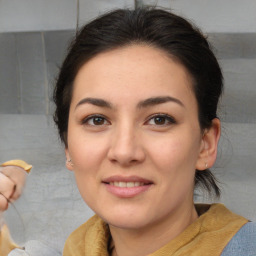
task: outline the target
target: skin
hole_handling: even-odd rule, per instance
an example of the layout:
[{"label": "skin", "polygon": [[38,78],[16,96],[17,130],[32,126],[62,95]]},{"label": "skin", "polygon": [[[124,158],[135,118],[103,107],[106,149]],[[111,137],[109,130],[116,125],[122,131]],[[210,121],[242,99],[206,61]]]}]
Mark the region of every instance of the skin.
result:
[{"label": "skin", "polygon": [[26,171],[22,168],[17,166],[8,166],[4,167],[0,167],[0,211],[4,211],[8,209],[8,203],[7,199],[12,202],[18,199],[20,196],[24,187],[26,180],[27,175]]},{"label": "skin", "polygon": [[[146,46],[134,45],[103,53],[98,55],[82,66],[75,79],[68,124],[68,142],[65,156],[73,162],[67,162],[67,169],[74,171],[79,190],[84,200],[94,212],[106,221],[109,225],[115,248],[113,255],[129,256],[146,255],[155,251],[174,238],[179,234],[198,217],[194,206],[193,199],[195,169],[204,170],[207,162],[209,168],[215,161],[220,130],[219,120],[215,119],[211,128],[201,131],[198,120],[198,109],[196,99],[193,91],[190,77],[184,66],[168,57],[163,51]],[[109,192],[104,181],[115,174],[124,177],[137,176],[151,181],[149,188],[135,196],[124,198]],[[96,101],[87,98],[104,100],[106,103],[100,106]],[[162,100],[151,100],[157,97]]]}]

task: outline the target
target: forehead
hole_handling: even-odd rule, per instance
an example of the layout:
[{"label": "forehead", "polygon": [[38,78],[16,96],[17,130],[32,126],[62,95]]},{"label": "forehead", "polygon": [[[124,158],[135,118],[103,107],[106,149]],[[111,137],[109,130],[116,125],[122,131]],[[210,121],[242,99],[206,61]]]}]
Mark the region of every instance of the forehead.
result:
[{"label": "forehead", "polygon": [[155,95],[167,94],[171,93],[172,96],[190,93],[194,98],[194,94],[192,91],[192,80],[186,68],[179,62],[172,58],[164,51],[149,46],[141,45],[131,45],[99,54],[84,64],[80,69],[74,81],[74,97],[78,98],[82,96],[95,96],[92,94],[109,94],[106,96],[110,97],[113,92],[119,93],[121,98],[122,95],[144,96],[151,97]]}]

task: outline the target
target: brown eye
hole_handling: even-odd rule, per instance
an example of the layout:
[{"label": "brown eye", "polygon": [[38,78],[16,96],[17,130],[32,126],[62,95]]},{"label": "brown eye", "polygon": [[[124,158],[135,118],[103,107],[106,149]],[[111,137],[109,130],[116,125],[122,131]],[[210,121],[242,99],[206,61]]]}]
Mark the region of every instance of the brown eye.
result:
[{"label": "brown eye", "polygon": [[152,125],[160,126],[164,126],[174,124],[177,122],[170,116],[165,114],[157,114],[150,118],[147,122],[147,124]]},{"label": "brown eye", "polygon": [[154,121],[156,125],[162,125],[166,123],[166,118],[162,116],[156,116],[158,117],[154,117]]},{"label": "brown eye", "polygon": [[103,125],[105,121],[105,119],[101,117],[94,117],[92,120],[93,124],[96,125]]},{"label": "brown eye", "polygon": [[109,123],[109,121],[105,118],[102,116],[92,115],[94,116],[90,116],[88,117],[84,120],[81,122],[85,125],[96,126],[108,125]]}]

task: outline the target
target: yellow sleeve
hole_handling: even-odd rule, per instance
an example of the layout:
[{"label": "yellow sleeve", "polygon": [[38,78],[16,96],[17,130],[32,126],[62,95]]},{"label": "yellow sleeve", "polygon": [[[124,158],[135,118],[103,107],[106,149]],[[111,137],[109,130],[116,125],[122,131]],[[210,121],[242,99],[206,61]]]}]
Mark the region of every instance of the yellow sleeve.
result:
[{"label": "yellow sleeve", "polygon": [[14,249],[16,248],[23,249],[20,247],[12,241],[8,228],[6,225],[3,225],[1,229],[0,236],[0,255],[9,255],[9,253]]},{"label": "yellow sleeve", "polygon": [[28,173],[29,173],[32,167],[33,166],[29,164],[22,160],[12,160],[8,161],[0,165],[1,166],[3,167],[8,166],[17,166],[22,168]]}]

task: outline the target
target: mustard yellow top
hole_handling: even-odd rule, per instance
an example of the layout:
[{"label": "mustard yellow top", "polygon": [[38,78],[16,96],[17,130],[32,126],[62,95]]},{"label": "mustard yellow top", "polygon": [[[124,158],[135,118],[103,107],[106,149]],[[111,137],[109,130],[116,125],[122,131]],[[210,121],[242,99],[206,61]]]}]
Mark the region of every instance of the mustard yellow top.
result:
[{"label": "mustard yellow top", "polygon": [[[248,220],[231,212],[223,204],[215,204],[211,205],[195,205],[200,217],[190,225],[178,236],[163,247],[148,256],[179,256],[183,255],[196,256],[209,256],[220,255],[227,244],[241,227],[248,222]],[[66,242],[63,253],[63,256],[109,256],[108,248],[111,237],[109,230],[108,225],[96,215],[95,215],[82,225],[70,235]]]},{"label": "mustard yellow top", "polygon": [[21,250],[21,247],[20,247],[12,241],[8,228],[5,224],[1,227],[0,236],[0,256],[7,256],[12,250],[16,248],[20,248]]},{"label": "mustard yellow top", "polygon": [[17,166],[22,168],[28,173],[29,173],[32,167],[33,166],[29,164],[22,160],[12,160],[8,161],[0,165],[1,166],[3,167],[8,166]]}]

